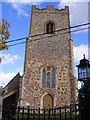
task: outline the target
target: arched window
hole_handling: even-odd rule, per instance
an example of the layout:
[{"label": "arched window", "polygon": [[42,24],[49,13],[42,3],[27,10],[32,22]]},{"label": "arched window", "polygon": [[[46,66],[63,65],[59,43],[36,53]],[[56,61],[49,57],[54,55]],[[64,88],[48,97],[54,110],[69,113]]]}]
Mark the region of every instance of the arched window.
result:
[{"label": "arched window", "polygon": [[49,34],[53,34],[54,32],[54,23],[50,22],[46,25],[46,33]]},{"label": "arched window", "polygon": [[46,76],[46,72],[45,67],[42,72],[42,87],[45,88],[45,84]]},{"label": "arched window", "polygon": [[55,88],[55,69],[53,67],[52,72],[52,79],[51,84],[52,88]]},{"label": "arched window", "polygon": [[42,88],[55,88],[55,69],[51,67],[46,67],[48,68],[44,68],[42,71]]},{"label": "arched window", "polygon": [[47,75],[47,88],[50,88],[50,72],[48,70]]}]

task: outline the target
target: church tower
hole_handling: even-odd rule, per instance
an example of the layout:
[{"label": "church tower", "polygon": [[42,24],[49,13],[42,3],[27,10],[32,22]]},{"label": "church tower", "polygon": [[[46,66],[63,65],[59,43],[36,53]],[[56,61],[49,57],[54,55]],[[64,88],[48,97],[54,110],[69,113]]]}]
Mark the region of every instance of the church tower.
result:
[{"label": "church tower", "polygon": [[65,9],[56,9],[52,6],[47,6],[46,8],[42,9],[37,8],[34,6],[32,6],[31,19],[30,27],[30,31],[26,44],[25,59],[24,68],[24,72],[21,83],[20,88],[20,99],[19,104],[22,106],[29,106],[33,108],[46,108],[50,107],[50,108],[68,105],[73,101],[74,102],[76,101],[77,93],[77,80],[74,76],[74,69],[73,48],[73,41],[71,38],[70,31],[69,10],[69,9],[66,5]]}]

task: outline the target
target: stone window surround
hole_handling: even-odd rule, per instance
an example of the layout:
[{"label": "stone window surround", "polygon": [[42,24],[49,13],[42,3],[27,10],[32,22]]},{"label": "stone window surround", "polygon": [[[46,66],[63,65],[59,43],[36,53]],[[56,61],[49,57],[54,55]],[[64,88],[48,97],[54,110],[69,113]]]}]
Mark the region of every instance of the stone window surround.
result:
[{"label": "stone window surround", "polygon": [[[48,89],[55,89],[56,87],[56,68],[52,66],[48,66],[50,65],[46,66],[45,68],[45,66],[41,68],[41,88],[46,89],[46,88]],[[45,88],[43,87],[42,86],[42,74],[44,68],[46,71],[46,77],[45,84]],[[47,73],[48,72],[47,68],[50,67],[50,87],[51,88],[47,88]],[[55,87],[54,88],[51,86],[52,78],[52,72],[53,68],[55,71]]]}]

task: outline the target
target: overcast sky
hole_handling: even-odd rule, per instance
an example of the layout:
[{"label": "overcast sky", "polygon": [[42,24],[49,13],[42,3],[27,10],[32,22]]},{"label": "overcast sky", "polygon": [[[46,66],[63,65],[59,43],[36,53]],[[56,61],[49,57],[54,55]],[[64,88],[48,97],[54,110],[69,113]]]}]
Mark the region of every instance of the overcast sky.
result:
[{"label": "overcast sky", "polygon": [[[25,0],[3,0],[2,1],[0,4],[0,9],[1,15],[0,17],[2,17],[9,22],[10,22],[10,39],[8,40],[11,40],[23,37],[27,37],[29,33],[30,25],[31,11],[31,7],[32,5],[36,5],[36,7],[43,8],[47,7],[45,6],[47,5],[51,5],[55,7],[56,8],[61,9],[65,7],[65,6],[69,6],[70,18],[70,26],[72,26],[88,22],[89,13],[88,12],[88,1],[90,0]],[[21,45],[10,47],[8,51],[6,50],[1,52],[0,55],[2,58],[2,62],[0,65],[0,85],[6,86],[5,85],[19,72],[20,72],[22,76],[23,72],[24,66],[25,45],[26,44],[23,44]],[[75,33],[71,33],[71,36],[73,40],[74,46],[74,55],[75,73],[76,78],[77,76],[77,70],[76,66],[79,62],[79,60],[83,58],[83,54],[87,55],[86,56],[87,59],[88,57],[88,30],[83,30],[85,31],[80,31]],[[25,41],[24,39],[23,41]],[[9,44],[10,46],[10,43]]]}]

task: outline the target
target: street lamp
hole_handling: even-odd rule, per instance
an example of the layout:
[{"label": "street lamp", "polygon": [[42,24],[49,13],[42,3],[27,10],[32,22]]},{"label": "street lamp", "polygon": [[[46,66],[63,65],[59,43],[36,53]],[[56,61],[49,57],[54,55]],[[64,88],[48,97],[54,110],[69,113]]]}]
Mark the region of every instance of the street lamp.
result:
[{"label": "street lamp", "polygon": [[80,60],[80,62],[78,66],[77,64],[78,70],[78,80],[83,83],[85,82],[85,79],[86,81],[89,77],[90,79],[90,68],[89,59],[88,61],[85,57],[85,53],[84,56],[84,58]]}]

